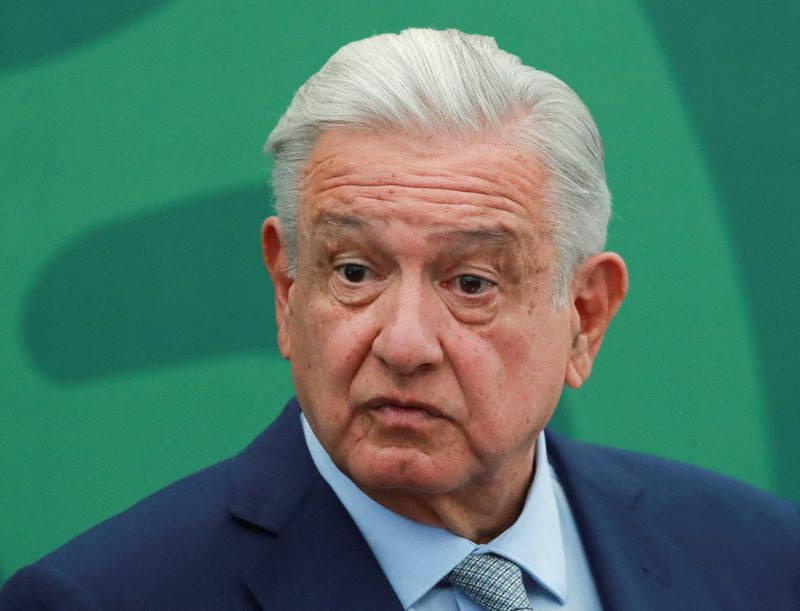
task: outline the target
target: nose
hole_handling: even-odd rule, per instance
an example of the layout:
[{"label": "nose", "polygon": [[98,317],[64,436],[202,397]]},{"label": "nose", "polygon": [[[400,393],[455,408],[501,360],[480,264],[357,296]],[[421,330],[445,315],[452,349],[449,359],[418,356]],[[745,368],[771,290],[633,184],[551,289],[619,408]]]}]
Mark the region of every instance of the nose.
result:
[{"label": "nose", "polygon": [[437,333],[436,316],[436,301],[434,297],[426,294],[424,284],[418,283],[414,286],[402,282],[380,297],[385,300],[382,305],[381,327],[372,344],[372,353],[390,369],[401,375],[409,375],[421,370],[431,369],[441,364],[444,358],[444,352]]}]

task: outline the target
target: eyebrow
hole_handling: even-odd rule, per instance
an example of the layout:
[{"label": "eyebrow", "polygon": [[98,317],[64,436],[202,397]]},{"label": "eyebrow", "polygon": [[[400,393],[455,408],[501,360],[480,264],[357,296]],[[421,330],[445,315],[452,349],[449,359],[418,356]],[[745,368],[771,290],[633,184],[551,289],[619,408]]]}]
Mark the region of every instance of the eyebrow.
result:
[{"label": "eyebrow", "polygon": [[353,216],[329,212],[322,212],[314,222],[315,228],[320,228],[324,231],[328,231],[332,233],[337,233],[345,230],[360,229],[371,225],[372,223],[361,218]]},{"label": "eyebrow", "polygon": [[[454,228],[434,233],[438,239],[452,239],[469,243],[484,244],[494,246],[504,246],[515,241],[513,233],[503,228],[479,229],[465,230]],[[330,230],[335,233],[345,230],[360,229],[374,225],[373,223],[362,218],[349,215],[330,212],[322,212],[316,220],[315,225],[326,230]]]},{"label": "eyebrow", "polygon": [[482,229],[466,230],[454,229],[441,232],[437,232],[436,236],[445,239],[451,239],[455,241],[470,245],[483,245],[493,247],[504,247],[516,241],[513,233],[505,229],[499,228],[493,229]]}]

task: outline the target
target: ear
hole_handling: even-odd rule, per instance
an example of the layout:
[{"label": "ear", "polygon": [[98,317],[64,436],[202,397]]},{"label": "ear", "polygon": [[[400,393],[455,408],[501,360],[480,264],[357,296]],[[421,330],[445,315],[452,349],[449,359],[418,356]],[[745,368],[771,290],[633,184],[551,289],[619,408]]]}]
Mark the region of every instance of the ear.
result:
[{"label": "ear", "polygon": [[289,275],[288,259],[285,241],[279,220],[275,217],[268,217],[262,225],[262,249],[264,261],[272,282],[274,291],[276,319],[278,330],[278,335],[277,339],[280,352],[285,359],[290,360],[290,339],[289,326],[291,318],[290,296],[294,281]]},{"label": "ear", "polygon": [[581,386],[590,375],[593,362],[599,350],[606,331],[613,317],[622,303],[628,288],[628,274],[624,261],[617,253],[604,252],[592,256],[585,260],[574,274],[570,292],[571,326],[573,341],[565,377],[566,384],[575,389]]}]

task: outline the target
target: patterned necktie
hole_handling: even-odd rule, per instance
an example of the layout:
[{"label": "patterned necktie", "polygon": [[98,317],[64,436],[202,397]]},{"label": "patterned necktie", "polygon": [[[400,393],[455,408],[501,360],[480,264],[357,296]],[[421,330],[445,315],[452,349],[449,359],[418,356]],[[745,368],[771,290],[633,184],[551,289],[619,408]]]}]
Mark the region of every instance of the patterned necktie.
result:
[{"label": "patterned necktie", "polygon": [[494,554],[489,553],[477,555],[472,554],[459,563],[448,575],[445,579],[482,607],[489,611],[532,611],[522,580],[522,573],[519,567],[514,563]]}]

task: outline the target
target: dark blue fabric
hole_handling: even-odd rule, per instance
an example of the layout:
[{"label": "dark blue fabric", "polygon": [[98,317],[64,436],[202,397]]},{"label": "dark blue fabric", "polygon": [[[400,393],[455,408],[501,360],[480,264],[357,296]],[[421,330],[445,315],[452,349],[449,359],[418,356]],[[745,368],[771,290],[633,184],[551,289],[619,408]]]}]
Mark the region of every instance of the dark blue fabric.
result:
[{"label": "dark blue fabric", "polygon": [[[238,456],[179,481],[84,534],[9,579],[0,595],[0,611],[39,609],[81,611],[145,609],[248,610],[401,610],[400,604],[370,550],[337,498],[317,473],[304,444],[296,401],[292,401],[275,423]],[[797,506],[706,471],[632,453],[580,444],[549,434],[548,450],[578,523],[605,610],[745,610],[798,611],[800,607],[800,517]]]},{"label": "dark blue fabric", "polygon": [[558,474],[576,520],[605,609],[624,610],[684,609],[800,611],[800,508],[794,504],[710,471],[641,454],[577,443],[549,433],[548,448],[551,462]]}]

